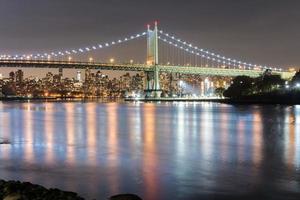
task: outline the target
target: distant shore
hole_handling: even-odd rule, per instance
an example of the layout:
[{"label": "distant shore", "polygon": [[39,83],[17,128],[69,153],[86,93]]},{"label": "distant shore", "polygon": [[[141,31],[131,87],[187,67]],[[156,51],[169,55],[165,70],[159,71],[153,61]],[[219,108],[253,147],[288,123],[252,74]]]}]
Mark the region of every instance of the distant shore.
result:
[{"label": "distant shore", "polygon": [[52,97],[0,97],[0,101],[8,101],[6,102],[12,101],[16,101],[25,102],[29,101],[38,102],[90,102],[95,101],[108,102],[117,101],[117,102],[125,100],[122,98],[108,98],[88,97],[84,98],[72,97],[58,97],[60,98]]},{"label": "distant shore", "polygon": [[250,96],[246,96],[248,97],[227,98],[189,98],[142,98],[138,99],[134,98],[128,98],[124,100],[127,101],[132,101],[153,102],[213,102],[217,103],[236,104],[274,104],[291,105],[295,105],[300,104],[300,98],[294,98],[286,97],[288,98],[276,97],[264,97]]},{"label": "distant shore", "polygon": [[271,104],[294,105],[300,105],[300,97],[296,96],[286,96],[272,95],[268,96],[264,95],[258,96],[247,96],[232,98],[97,98],[93,97],[83,98],[72,97],[64,98],[51,98],[37,97],[33,98],[25,97],[0,97],[0,101],[6,102],[12,101],[16,101],[25,102],[29,101],[38,102],[125,102],[182,102],[213,102],[217,103],[236,104]]},{"label": "distant shore", "polygon": [[287,92],[283,93],[279,92],[274,92],[270,93],[265,93],[252,95],[244,96],[233,97],[225,99],[221,102],[227,103],[236,104],[275,104],[294,105],[299,105],[300,103],[300,93],[298,92]]}]

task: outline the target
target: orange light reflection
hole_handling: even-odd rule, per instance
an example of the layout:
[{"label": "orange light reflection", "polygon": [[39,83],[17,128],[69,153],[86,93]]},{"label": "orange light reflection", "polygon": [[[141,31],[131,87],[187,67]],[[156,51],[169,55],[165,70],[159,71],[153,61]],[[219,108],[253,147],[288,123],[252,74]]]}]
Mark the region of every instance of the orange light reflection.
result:
[{"label": "orange light reflection", "polygon": [[117,113],[118,105],[117,103],[108,103],[107,106],[108,127],[107,134],[108,132],[108,160],[110,168],[109,170],[110,176],[108,177],[108,181],[111,187],[111,194],[117,194],[119,189],[119,182],[118,163],[119,165],[118,158],[119,153],[118,142],[118,117]]},{"label": "orange light reflection", "polygon": [[143,162],[143,169],[144,177],[146,184],[146,192],[145,192],[147,199],[158,199],[158,191],[157,175],[156,173],[158,165],[157,151],[156,147],[155,134],[156,134],[155,129],[155,112],[156,106],[153,104],[144,104],[144,116],[143,114],[144,122],[144,150],[143,155],[144,153]]}]

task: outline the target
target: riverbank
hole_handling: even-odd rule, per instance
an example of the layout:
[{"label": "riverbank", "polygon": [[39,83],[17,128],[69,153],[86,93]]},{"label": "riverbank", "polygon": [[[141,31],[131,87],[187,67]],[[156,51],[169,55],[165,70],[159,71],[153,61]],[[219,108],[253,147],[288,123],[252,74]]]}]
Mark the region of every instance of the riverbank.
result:
[{"label": "riverbank", "polygon": [[5,102],[15,101],[18,102],[121,102],[125,100],[122,98],[93,98],[95,97],[87,98],[79,98],[75,97],[69,98],[52,98],[34,97],[36,98],[28,97],[0,97],[0,101]]},{"label": "riverbank", "polygon": [[13,101],[22,102],[99,102],[103,103],[110,102],[168,102],[213,102],[217,103],[236,104],[271,104],[294,105],[300,105],[300,95],[293,95],[295,96],[287,95],[255,95],[251,96],[245,96],[230,98],[24,98],[20,97],[0,98],[0,101],[7,102]]},{"label": "riverbank", "polygon": [[162,98],[156,98],[152,97],[154,98],[126,98],[123,100],[128,101],[132,101],[149,102],[219,102],[223,99],[221,98],[215,98],[217,97],[209,98],[179,98],[181,97],[173,98],[168,97]]},{"label": "riverbank", "polygon": [[200,98],[198,99],[194,98],[188,99],[190,98],[154,98],[132,99],[134,98],[129,99],[125,99],[125,101],[132,102],[212,102],[216,103],[237,104],[273,104],[292,105],[296,105],[300,104],[300,98],[282,98],[278,97],[270,98],[264,98],[250,97],[246,96],[248,97],[228,98]]},{"label": "riverbank", "polygon": [[300,92],[298,91],[289,91],[287,92],[279,92],[265,93],[252,95],[233,97],[221,100],[221,102],[225,103],[236,104],[273,104],[292,105],[299,105],[300,103]]},{"label": "riverbank", "polygon": [[173,97],[157,98],[152,97],[148,98],[125,98],[125,101],[130,101],[153,102],[211,102],[231,104],[274,104],[291,105],[295,105],[300,104],[300,91],[298,90],[289,90],[287,91],[277,91],[266,93],[262,93],[250,95],[241,95],[231,96],[223,98],[215,97],[207,97],[193,98],[179,97],[171,98]]}]

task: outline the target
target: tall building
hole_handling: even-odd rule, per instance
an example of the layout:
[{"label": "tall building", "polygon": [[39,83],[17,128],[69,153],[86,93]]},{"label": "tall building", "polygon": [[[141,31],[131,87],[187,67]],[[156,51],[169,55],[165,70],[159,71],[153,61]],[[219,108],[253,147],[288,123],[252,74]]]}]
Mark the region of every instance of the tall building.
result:
[{"label": "tall building", "polygon": [[81,71],[77,71],[76,80],[79,82],[81,82]]},{"label": "tall building", "polygon": [[14,82],[15,80],[15,73],[14,72],[10,72],[9,74],[9,78],[11,82]]},{"label": "tall building", "polygon": [[17,84],[21,84],[23,82],[24,78],[24,72],[22,70],[18,70],[15,74],[16,82]]},{"label": "tall building", "polygon": [[85,82],[89,82],[91,78],[91,71],[88,67],[85,71]]},{"label": "tall building", "polygon": [[59,75],[61,79],[63,76],[63,68],[61,66],[59,69]]},{"label": "tall building", "polygon": [[46,74],[46,80],[48,83],[52,83],[53,81],[53,77],[54,77],[53,73],[49,72]]}]

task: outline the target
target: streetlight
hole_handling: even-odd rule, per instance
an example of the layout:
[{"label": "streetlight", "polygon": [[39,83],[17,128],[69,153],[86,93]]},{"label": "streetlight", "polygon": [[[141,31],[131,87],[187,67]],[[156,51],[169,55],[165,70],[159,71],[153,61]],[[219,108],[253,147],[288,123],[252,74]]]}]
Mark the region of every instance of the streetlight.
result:
[{"label": "streetlight", "polygon": [[181,80],[179,80],[179,96],[182,97],[183,93],[183,88],[184,82]]},{"label": "streetlight", "polygon": [[134,61],[131,59],[130,62],[130,64],[133,64]]},{"label": "streetlight", "polygon": [[179,86],[182,87],[183,85],[183,81],[181,79],[179,82]]},{"label": "streetlight", "polygon": [[115,62],[114,58],[111,58],[110,61],[110,63],[114,63]]},{"label": "streetlight", "polygon": [[89,62],[93,62],[93,58],[91,56],[89,59]]},{"label": "streetlight", "polygon": [[68,59],[69,63],[72,59],[72,57],[69,56]]}]

